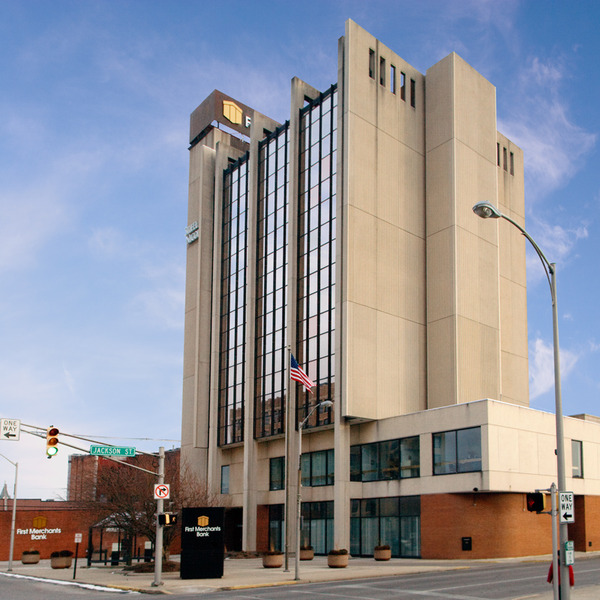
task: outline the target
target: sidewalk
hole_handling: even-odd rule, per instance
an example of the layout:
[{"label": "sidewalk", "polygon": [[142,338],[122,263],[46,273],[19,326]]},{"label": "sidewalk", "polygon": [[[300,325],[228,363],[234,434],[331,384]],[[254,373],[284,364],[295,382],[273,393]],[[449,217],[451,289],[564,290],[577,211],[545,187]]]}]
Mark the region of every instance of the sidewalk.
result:
[{"label": "sidewalk", "polygon": [[[153,587],[154,573],[139,574],[123,571],[121,567],[99,566],[87,567],[85,560],[79,559],[77,564],[76,581],[73,580],[73,569],[51,569],[49,560],[43,560],[36,565],[24,565],[18,561],[13,561],[13,568],[9,575],[26,576],[70,583],[84,584],[156,594],[203,593],[224,590],[271,586],[294,585],[294,561],[290,560],[289,571],[285,572],[283,568],[273,569],[263,569],[261,559],[225,559],[223,578],[216,579],[181,580],[178,573],[162,573],[162,586]],[[444,570],[467,569],[480,561],[433,561],[402,559],[395,559],[385,562],[377,562],[370,558],[351,558],[347,569],[328,569],[326,557],[316,557],[311,561],[301,561],[299,569],[300,583],[306,583],[393,576]],[[598,600],[600,596],[600,585],[583,588],[574,588],[571,595],[573,600]],[[540,595],[532,597],[538,600],[553,600],[552,590],[549,585]],[[7,571],[8,562],[0,562],[0,570],[3,576]],[[542,560],[541,556],[534,560]]]}]

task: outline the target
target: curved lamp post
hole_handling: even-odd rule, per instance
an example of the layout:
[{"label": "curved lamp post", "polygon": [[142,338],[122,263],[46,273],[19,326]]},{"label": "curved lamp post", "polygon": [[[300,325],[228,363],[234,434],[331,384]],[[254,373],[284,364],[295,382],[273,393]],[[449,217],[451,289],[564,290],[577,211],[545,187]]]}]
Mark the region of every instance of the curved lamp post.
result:
[{"label": "curved lamp post", "polygon": [[[556,263],[550,263],[537,244],[522,226],[512,219],[498,210],[495,206],[488,202],[478,202],[472,209],[475,214],[482,218],[502,218],[509,222],[519,230],[532,245],[541,261],[550,286],[552,305],[555,393],[557,477],[558,475],[558,493],[566,491],[566,482],[564,452],[564,440],[560,368],[556,282]],[[568,567],[563,559],[560,566],[560,584],[563,600],[570,600],[569,574]],[[565,545],[568,540],[568,523],[560,523],[559,533],[560,545],[563,550],[563,558],[565,555]]]},{"label": "curved lamp post", "polygon": [[301,488],[302,478],[301,469],[302,447],[302,432],[309,419],[316,410],[321,407],[329,407],[333,405],[332,400],[324,400],[315,405],[308,413],[304,419],[299,425],[298,430],[299,434],[298,455],[298,468],[297,491],[296,534],[295,571],[295,581],[299,580],[299,561],[301,542]]}]

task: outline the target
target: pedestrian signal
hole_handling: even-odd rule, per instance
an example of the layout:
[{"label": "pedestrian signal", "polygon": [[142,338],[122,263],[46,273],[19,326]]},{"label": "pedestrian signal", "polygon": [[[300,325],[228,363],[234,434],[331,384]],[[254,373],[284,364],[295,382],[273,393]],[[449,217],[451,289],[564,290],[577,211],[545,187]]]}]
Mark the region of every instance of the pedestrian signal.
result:
[{"label": "pedestrian signal", "polygon": [[51,458],[58,453],[58,445],[59,441],[58,439],[59,429],[53,426],[52,426],[47,429],[46,442],[46,450],[47,458]]},{"label": "pedestrian signal", "polygon": [[162,526],[166,526],[173,525],[177,523],[177,515],[172,513],[165,513],[163,514],[158,514],[158,524]]},{"label": "pedestrian signal", "polygon": [[540,513],[544,511],[545,498],[544,494],[539,492],[533,493],[527,493],[526,503],[527,505],[527,511],[532,512]]}]

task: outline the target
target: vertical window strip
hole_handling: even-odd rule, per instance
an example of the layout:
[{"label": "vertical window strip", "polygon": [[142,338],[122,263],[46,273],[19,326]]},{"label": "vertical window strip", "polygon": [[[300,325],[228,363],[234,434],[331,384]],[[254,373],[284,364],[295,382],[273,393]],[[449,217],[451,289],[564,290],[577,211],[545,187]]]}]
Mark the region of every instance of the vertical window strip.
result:
[{"label": "vertical window strip", "polygon": [[396,94],[396,68],[393,64],[391,65],[390,66],[390,90],[392,94]]},{"label": "vertical window strip", "polygon": [[[298,234],[298,278],[297,359],[316,384],[309,394],[300,385],[297,389],[297,421],[303,420],[313,407],[324,400],[333,400],[334,394],[335,262],[336,228],[335,224],[337,132],[337,93],[335,86],[301,110],[300,178]],[[306,427],[313,427],[331,423],[333,417],[331,408],[314,412]]]},{"label": "vertical window strip", "polygon": [[254,436],[258,438],[283,433],[285,425],[286,312],[287,246],[288,233],[287,216],[289,177],[289,122],[259,144],[259,192],[257,216],[257,281],[255,365],[255,390],[254,395],[255,417]]},{"label": "vertical window strip", "polygon": [[220,357],[218,411],[218,444],[225,445],[243,441],[244,405],[245,324],[245,301],[244,297],[245,283],[246,247],[245,238],[247,222],[248,181],[246,156],[231,167],[224,174],[222,228],[222,249],[220,331]]}]

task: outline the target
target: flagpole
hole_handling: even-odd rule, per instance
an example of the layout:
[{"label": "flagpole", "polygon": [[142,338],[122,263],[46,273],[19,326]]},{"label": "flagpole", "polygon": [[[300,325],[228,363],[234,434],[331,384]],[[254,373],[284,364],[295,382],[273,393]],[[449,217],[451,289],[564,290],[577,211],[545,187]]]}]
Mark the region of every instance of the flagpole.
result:
[{"label": "flagpole", "polygon": [[286,368],[287,375],[286,380],[285,401],[283,409],[285,414],[284,425],[284,438],[285,442],[284,463],[284,483],[285,487],[284,502],[284,533],[285,537],[284,548],[284,572],[289,572],[289,540],[288,513],[290,486],[288,466],[289,448],[288,449],[289,439],[289,414],[291,386],[291,345],[286,346],[287,353]]}]

